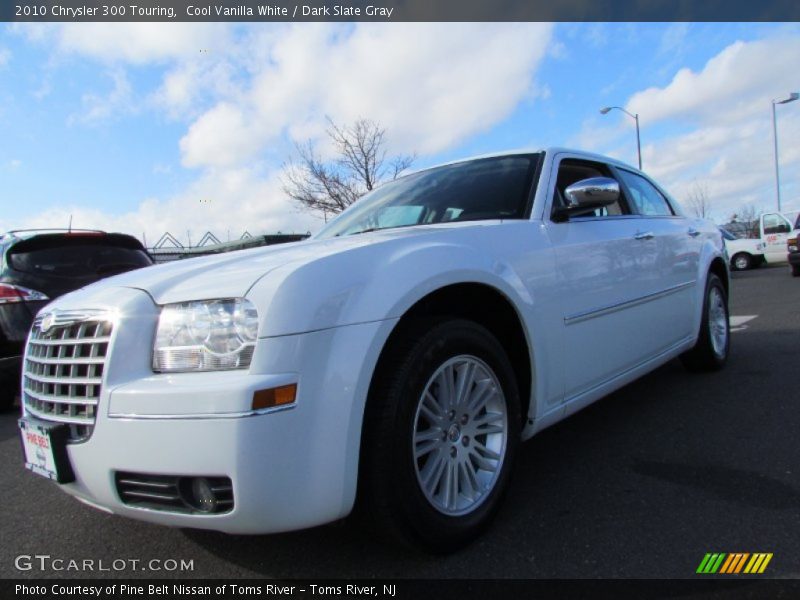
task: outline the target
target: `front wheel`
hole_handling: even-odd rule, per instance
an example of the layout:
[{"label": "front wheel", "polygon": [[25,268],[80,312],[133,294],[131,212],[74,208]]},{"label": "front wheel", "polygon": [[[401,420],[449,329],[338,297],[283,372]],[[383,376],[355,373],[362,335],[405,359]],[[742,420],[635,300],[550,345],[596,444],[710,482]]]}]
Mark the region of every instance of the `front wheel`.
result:
[{"label": "front wheel", "polygon": [[747,270],[751,268],[753,264],[753,260],[752,256],[746,253],[739,253],[733,257],[732,261],[732,265],[735,270]]},{"label": "front wheel", "polygon": [[800,276],[800,265],[791,265],[791,268],[792,276],[796,277]]},{"label": "front wheel", "polygon": [[466,544],[482,532],[495,514],[506,487],[519,440],[521,419],[517,385],[512,367],[503,347],[489,331],[474,322],[457,319],[417,323],[392,342],[381,362],[369,397],[363,435],[361,495],[365,507],[380,530],[403,542],[435,552],[450,552]]},{"label": "front wheel", "polygon": [[726,363],[729,351],[730,341],[730,331],[727,295],[720,279],[714,273],[709,273],[704,297],[703,312],[698,339],[696,344],[692,349],[681,355],[681,359],[685,367],[692,371],[713,371],[721,369]]}]

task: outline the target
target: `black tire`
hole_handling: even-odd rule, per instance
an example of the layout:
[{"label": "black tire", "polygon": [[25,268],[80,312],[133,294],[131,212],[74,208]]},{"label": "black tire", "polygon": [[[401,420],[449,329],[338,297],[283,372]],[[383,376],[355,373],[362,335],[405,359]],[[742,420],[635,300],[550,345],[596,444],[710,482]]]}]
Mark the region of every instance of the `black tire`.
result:
[{"label": "black tire", "polygon": [[[687,369],[694,372],[713,371],[721,369],[725,364],[728,358],[730,343],[730,332],[727,294],[721,280],[714,273],[709,273],[706,284],[703,305],[703,311],[698,340],[693,348],[681,355],[681,360]],[[715,349],[715,345],[712,339],[712,332],[710,314],[712,310],[711,297],[719,294],[724,312],[725,339],[723,344],[719,344],[720,347]]]},{"label": "black tire", "polygon": [[14,378],[8,377],[0,378],[0,411],[7,411],[12,409],[14,405],[14,401],[19,391],[19,382]]},{"label": "black tire", "polygon": [[751,269],[754,265],[753,257],[749,254],[745,252],[740,252],[733,256],[731,260],[731,265],[734,270],[738,270],[742,271]]},{"label": "black tire", "polygon": [[[370,391],[363,428],[359,493],[359,508],[381,535],[387,534],[396,541],[435,553],[451,552],[467,544],[483,532],[496,513],[507,486],[519,442],[521,422],[518,386],[509,360],[502,346],[490,332],[474,322],[460,319],[438,319],[417,322],[394,335],[380,360]],[[475,357],[491,370],[505,397],[506,419],[505,452],[493,479],[494,483],[475,507],[464,514],[455,516],[444,514],[426,496],[418,477],[421,458],[414,458],[413,436],[419,419],[418,407],[424,390],[428,389],[437,370],[455,357]],[[442,426],[442,449],[446,445],[459,446],[460,430],[455,438],[448,438]],[[448,447],[446,452],[468,457],[469,450]],[[448,464],[444,448],[437,461]]]},{"label": "black tire", "polygon": [[800,276],[800,265],[791,265],[791,270],[792,276],[796,277]]}]

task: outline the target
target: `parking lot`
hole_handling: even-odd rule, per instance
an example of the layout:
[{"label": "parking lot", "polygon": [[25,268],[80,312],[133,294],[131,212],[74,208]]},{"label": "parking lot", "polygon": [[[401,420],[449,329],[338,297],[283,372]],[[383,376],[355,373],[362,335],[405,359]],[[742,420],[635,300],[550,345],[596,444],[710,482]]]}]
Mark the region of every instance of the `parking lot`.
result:
[{"label": "parking lot", "polygon": [[[690,578],[706,552],[774,552],[766,574],[772,577],[800,577],[800,437],[800,394],[795,386],[800,329],[800,283],[785,266],[733,274],[731,306],[734,327],[730,360],[722,373],[691,375],[675,360],[524,444],[508,496],[498,518],[486,536],[458,554],[436,558],[383,545],[346,522],[295,533],[250,537],[163,528],[116,517],[90,509],[58,491],[55,485],[23,469],[15,413],[0,414],[0,470],[2,474],[0,576],[119,576],[240,577],[599,578]],[[36,554],[71,560],[158,559],[193,560],[192,572],[150,572],[130,569],[102,573],[17,571],[14,557]]]}]

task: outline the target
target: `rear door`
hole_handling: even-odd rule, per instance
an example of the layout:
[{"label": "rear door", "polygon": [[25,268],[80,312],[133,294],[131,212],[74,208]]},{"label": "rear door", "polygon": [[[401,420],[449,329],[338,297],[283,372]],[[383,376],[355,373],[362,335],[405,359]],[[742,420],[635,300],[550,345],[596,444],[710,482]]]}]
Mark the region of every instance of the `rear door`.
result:
[{"label": "rear door", "polygon": [[703,223],[684,217],[670,201],[665,193],[643,174],[618,167],[616,171],[623,184],[632,209],[637,215],[639,235],[645,237],[654,248],[655,254],[648,262],[644,276],[644,299],[648,307],[649,320],[641,331],[650,341],[647,355],[655,356],[693,335],[694,319],[696,312],[697,285],[705,283],[697,281],[702,236],[700,232]]}]

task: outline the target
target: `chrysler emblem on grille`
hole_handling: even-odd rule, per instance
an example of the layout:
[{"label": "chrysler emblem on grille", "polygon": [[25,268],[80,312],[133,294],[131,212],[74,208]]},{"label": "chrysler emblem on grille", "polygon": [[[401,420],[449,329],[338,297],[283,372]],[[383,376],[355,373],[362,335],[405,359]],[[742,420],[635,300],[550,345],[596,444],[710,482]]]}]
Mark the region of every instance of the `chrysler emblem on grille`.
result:
[{"label": "chrysler emblem on grille", "polygon": [[39,327],[40,327],[41,332],[46,333],[52,326],[55,319],[54,315],[52,313],[46,315],[42,320]]}]

